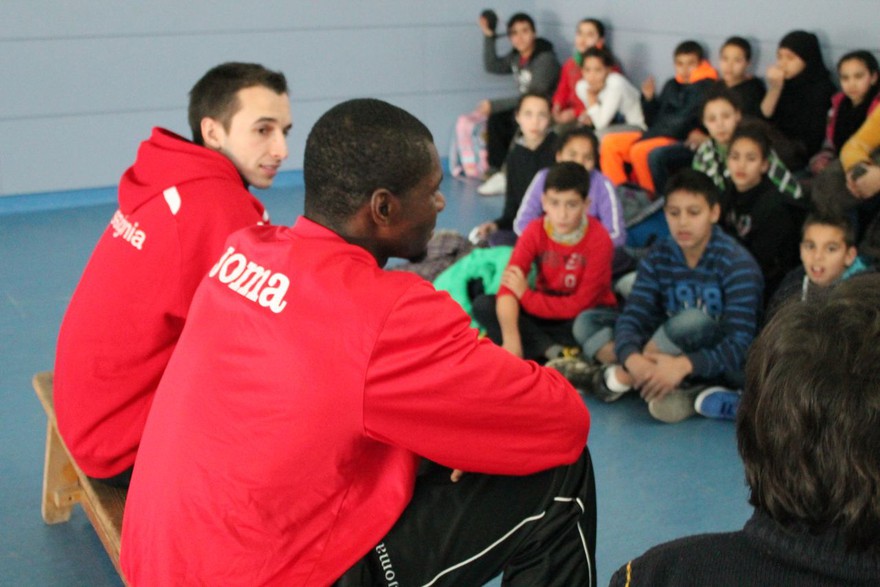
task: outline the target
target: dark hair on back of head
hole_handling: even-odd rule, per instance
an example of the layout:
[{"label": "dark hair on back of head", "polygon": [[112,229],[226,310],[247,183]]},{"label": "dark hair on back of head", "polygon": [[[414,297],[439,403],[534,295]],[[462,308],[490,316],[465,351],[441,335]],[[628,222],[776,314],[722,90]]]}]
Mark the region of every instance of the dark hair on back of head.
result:
[{"label": "dark hair on back of head", "polygon": [[731,104],[736,111],[742,113],[742,106],[740,98],[725,85],[723,81],[718,81],[710,86],[705,95],[700,109],[701,119],[703,118],[707,104],[719,100],[724,100]]},{"label": "dark hair on back of head", "polygon": [[880,382],[880,287],[879,274],[869,274],[848,279],[833,289],[828,299],[787,304],[772,318],[751,347],[745,369],[746,382],[737,416],[738,449],[744,463],[751,504],[794,532],[809,534],[833,534],[843,539],[849,551],[880,554]]},{"label": "dark hair on back of head", "polygon": [[588,140],[591,145],[596,166],[598,167],[599,145],[598,139],[593,131],[587,126],[569,128],[557,137],[555,148],[557,154],[561,153],[570,140],[577,138],[583,138]]},{"label": "dark hair on back of head", "polygon": [[686,40],[677,45],[674,51],[674,56],[677,56],[685,54],[695,54],[700,62],[704,59],[704,52],[702,46],[697,42],[693,40]]},{"label": "dark hair on back of head", "polygon": [[862,62],[868,70],[870,74],[880,73],[880,66],[878,66],[878,60],[871,52],[864,50],[855,50],[844,55],[838,60],[837,67],[838,71],[843,63],[850,60],[858,60]]},{"label": "dark hair on back of head", "polygon": [[304,154],[305,214],[311,218],[321,217],[327,222],[338,224],[349,218],[369,200],[375,190],[384,188],[399,196],[404,196],[430,173],[432,168],[431,144],[434,138],[425,125],[403,109],[377,99],[355,99],[337,105],[320,117],[307,137]]},{"label": "dark hair on back of head", "polygon": [[588,58],[592,57],[600,59],[604,66],[610,68],[615,65],[615,59],[611,52],[604,48],[594,47],[589,47],[583,54],[584,61]]},{"label": "dark hair on back of head", "polygon": [[673,192],[679,191],[683,191],[703,196],[710,207],[719,204],[720,195],[712,179],[702,172],[689,168],[684,168],[670,177],[666,184],[664,192],[668,198]]},{"label": "dark hair on back of head", "polygon": [[583,18],[578,24],[590,24],[594,26],[600,38],[605,38],[605,26],[600,20],[593,18]]},{"label": "dark hair on back of head", "polygon": [[737,140],[744,139],[749,139],[757,144],[763,160],[768,160],[772,146],[768,134],[761,121],[752,123],[747,121],[738,125],[731,138],[729,145],[732,147]]},{"label": "dark hair on back of head", "polygon": [[519,12],[512,15],[508,20],[507,25],[507,30],[509,34],[513,26],[517,23],[521,22],[525,22],[529,24],[532,30],[532,31],[536,31],[535,23],[531,16],[523,12]]},{"label": "dark hair on back of head", "polygon": [[751,62],[752,52],[752,48],[750,42],[745,38],[738,36],[732,36],[725,40],[721,48],[722,50],[728,46],[734,46],[740,48],[743,52],[747,62]]},{"label": "dark hair on back of head", "polygon": [[845,243],[848,248],[856,245],[856,235],[854,226],[847,216],[838,212],[817,210],[809,214],[805,220],[802,227],[801,236],[803,238],[808,228],[814,225],[820,225],[831,226],[840,229],[843,233]]},{"label": "dark hair on back of head", "polygon": [[548,109],[551,108],[551,103],[550,98],[546,95],[538,92],[530,91],[520,95],[515,108],[515,113],[518,113],[522,105],[526,99],[531,98],[538,98],[544,101],[547,105]]},{"label": "dark hair on back of head", "polygon": [[588,198],[590,186],[590,178],[589,174],[583,166],[577,163],[571,162],[561,162],[553,164],[550,168],[545,179],[544,192],[552,189],[556,191],[564,191],[573,190],[582,196],[583,200]]},{"label": "dark hair on back of head", "polygon": [[269,70],[260,64],[251,63],[227,62],[212,68],[198,80],[189,93],[188,119],[194,142],[199,145],[205,145],[201,130],[201,120],[207,117],[220,121],[225,130],[229,130],[232,117],[241,108],[236,93],[243,89],[256,86],[265,87],[280,95],[288,92],[286,78],[282,73]]}]

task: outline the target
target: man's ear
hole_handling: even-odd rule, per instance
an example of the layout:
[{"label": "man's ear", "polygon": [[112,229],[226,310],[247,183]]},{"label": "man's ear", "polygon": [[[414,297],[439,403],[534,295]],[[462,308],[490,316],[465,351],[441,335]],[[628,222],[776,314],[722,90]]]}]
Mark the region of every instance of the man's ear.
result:
[{"label": "man's ear", "polygon": [[204,145],[209,148],[216,150],[220,150],[223,144],[223,140],[226,134],[225,130],[220,122],[215,119],[208,117],[203,117],[200,124],[200,127]]},{"label": "man's ear", "polygon": [[395,221],[399,205],[399,201],[393,193],[383,187],[373,192],[370,199],[370,210],[373,221],[378,227],[388,227]]}]

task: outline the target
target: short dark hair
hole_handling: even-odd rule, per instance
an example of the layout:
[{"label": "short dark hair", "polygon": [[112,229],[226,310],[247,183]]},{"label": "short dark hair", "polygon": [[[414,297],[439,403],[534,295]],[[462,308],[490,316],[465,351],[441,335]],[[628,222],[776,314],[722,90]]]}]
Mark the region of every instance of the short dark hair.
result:
[{"label": "short dark hair", "polygon": [[609,68],[615,66],[615,59],[611,52],[604,48],[593,47],[587,49],[583,54],[584,62],[587,58],[592,57],[600,59],[604,66]]},{"label": "short dark hair", "polygon": [[738,36],[731,36],[723,43],[721,49],[723,49],[728,46],[734,46],[739,48],[743,51],[746,61],[750,62],[752,55],[752,48],[750,42],[745,38]]},{"label": "short dark hair", "polygon": [[689,168],[684,168],[669,178],[665,187],[665,193],[667,197],[676,191],[683,191],[703,196],[706,200],[710,207],[719,204],[720,198],[718,189],[712,179],[702,172]]},{"label": "short dark hair", "polygon": [[815,225],[820,225],[831,226],[840,229],[843,233],[846,246],[851,247],[856,245],[856,236],[855,227],[848,217],[843,214],[830,211],[815,211],[808,215],[803,224],[801,234],[801,238],[803,238],[808,227]]},{"label": "short dark hair", "polygon": [[564,191],[573,190],[580,194],[584,200],[589,196],[590,182],[590,177],[588,172],[582,165],[572,162],[560,162],[554,164],[550,167],[545,180],[545,184],[544,188],[545,192],[551,189],[558,191]]},{"label": "short dark hair", "polygon": [[508,34],[515,23],[524,22],[529,24],[532,30],[532,31],[536,31],[535,23],[531,16],[523,12],[519,12],[512,15],[509,19],[507,23],[507,28]]},{"label": "short dark hair", "polygon": [[432,171],[431,145],[433,141],[432,134],[423,123],[403,109],[377,99],[355,99],[338,104],[319,118],[308,135],[304,151],[305,215],[311,218],[320,217],[332,223],[340,223],[349,218],[369,200],[375,190],[384,188],[399,196],[406,195]]},{"label": "short dark hair", "polygon": [[686,40],[677,45],[674,51],[674,57],[685,54],[695,54],[700,62],[704,59],[704,52],[702,46],[697,42],[693,40]]},{"label": "short dark hair", "polygon": [[600,38],[605,38],[605,27],[603,23],[599,20],[594,18],[584,18],[577,24],[590,24],[594,26]]},{"label": "short dark hair", "polygon": [[729,145],[731,148],[737,140],[744,139],[749,139],[757,144],[762,155],[762,159],[766,160],[769,158],[772,147],[768,134],[762,122],[753,123],[749,122],[738,124],[731,138]]},{"label": "short dark hair", "polygon": [[591,144],[593,151],[594,158],[598,168],[599,144],[598,139],[592,129],[588,127],[573,127],[568,129],[557,137],[555,153],[560,154],[571,139],[578,138],[586,138]]},{"label": "short dark hair", "polygon": [[857,60],[862,62],[868,70],[870,74],[880,73],[880,66],[878,66],[878,60],[871,52],[864,50],[855,50],[844,55],[838,60],[837,67],[838,71],[844,62],[852,60]]},{"label": "short dark hair", "polygon": [[288,93],[286,78],[283,73],[270,70],[259,64],[253,63],[229,62],[216,66],[203,75],[190,90],[189,95],[188,119],[194,142],[199,145],[204,145],[204,139],[201,132],[201,120],[206,117],[218,120],[225,130],[229,130],[232,117],[241,108],[236,94],[243,89],[256,86],[263,86],[280,95]]},{"label": "short dark hair", "polygon": [[880,554],[880,429],[880,344],[880,275],[870,274],[843,282],[833,290],[827,300],[785,305],[770,321],[751,347],[745,369],[746,383],[737,417],[738,448],[745,466],[751,504],[790,530],[814,534],[830,532],[839,533],[850,550]]},{"label": "short dark hair", "polygon": [[731,104],[735,111],[742,112],[742,106],[740,98],[726,86],[723,81],[718,81],[710,86],[705,95],[700,110],[700,114],[701,120],[704,115],[706,106],[711,102],[720,100],[724,100]]},{"label": "short dark hair", "polygon": [[551,103],[550,98],[546,95],[542,93],[530,91],[520,95],[515,107],[515,113],[518,113],[522,105],[526,99],[531,98],[537,98],[543,100],[547,104],[548,108],[551,108]]}]

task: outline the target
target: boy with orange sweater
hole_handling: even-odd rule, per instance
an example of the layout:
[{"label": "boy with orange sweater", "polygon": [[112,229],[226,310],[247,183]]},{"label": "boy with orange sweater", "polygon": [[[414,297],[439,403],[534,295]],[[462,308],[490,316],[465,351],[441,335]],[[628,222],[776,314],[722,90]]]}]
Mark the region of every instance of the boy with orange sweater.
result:
[{"label": "boy with orange sweater", "polygon": [[649,77],[642,85],[642,106],[648,126],[646,132],[630,131],[606,135],[603,139],[600,152],[601,170],[616,186],[627,181],[626,164],[631,164],[638,185],[655,193],[655,183],[648,164],[648,155],[656,148],[670,145],[680,141],[697,146],[708,137],[699,130],[699,107],[706,91],[718,77],[717,73],[705,58],[701,47],[696,41],[684,41],[677,46],[674,52],[675,76],[664,84],[661,94],[657,97],[653,77]]}]

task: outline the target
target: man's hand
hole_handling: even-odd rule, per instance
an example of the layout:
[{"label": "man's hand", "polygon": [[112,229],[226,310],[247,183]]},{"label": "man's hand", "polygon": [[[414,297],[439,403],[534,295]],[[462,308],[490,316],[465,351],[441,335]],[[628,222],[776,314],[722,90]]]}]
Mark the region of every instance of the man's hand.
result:
[{"label": "man's hand", "polygon": [[866,199],[875,196],[880,190],[880,166],[867,162],[863,162],[859,164],[865,170],[857,179],[853,179],[853,169],[847,175],[847,187],[854,197],[861,199]]},{"label": "man's hand", "polygon": [[461,479],[464,474],[463,470],[456,469],[452,471],[450,478],[453,483],[457,482]]},{"label": "man's hand", "polygon": [[528,282],[526,277],[520,268],[516,266],[508,266],[502,275],[501,284],[510,290],[515,296],[519,300],[528,288]]}]

